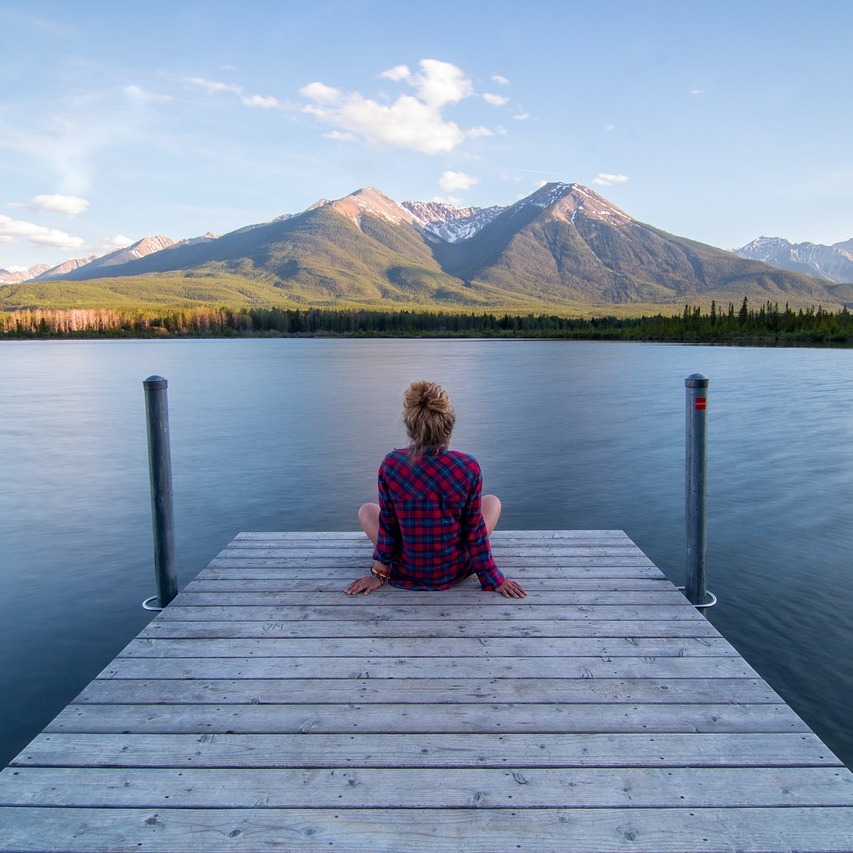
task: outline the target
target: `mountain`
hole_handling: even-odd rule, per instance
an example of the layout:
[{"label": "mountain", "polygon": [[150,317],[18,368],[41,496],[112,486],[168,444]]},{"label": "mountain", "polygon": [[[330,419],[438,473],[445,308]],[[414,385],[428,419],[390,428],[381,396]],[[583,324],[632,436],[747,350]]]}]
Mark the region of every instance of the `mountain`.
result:
[{"label": "mountain", "polygon": [[799,272],[832,282],[841,283],[853,283],[853,239],[831,245],[824,245],[807,242],[793,244],[783,238],[762,236],[734,251],[740,257],[762,261],[782,269]]},{"label": "mountain", "polygon": [[[853,288],[778,268],[656,229],[635,219],[592,190],[579,184],[551,183],[507,207],[459,208],[435,202],[396,202],[374,188],[364,188],[338,200],[321,199],[301,213],[242,228],[221,236],[174,243],[166,238],[153,238],[65,273],[62,292],[68,300],[77,292],[80,302],[148,300],[243,305],[414,307],[612,312],[618,305],[636,312],[660,305],[719,304],[774,301],[796,308],[817,305],[835,309],[853,298]],[[49,303],[50,283],[12,286],[0,294],[0,308]],[[77,291],[69,282],[85,282]]]},{"label": "mountain", "polygon": [[0,268],[0,285],[5,284],[19,283],[30,280],[51,268],[49,264],[39,264],[24,270],[11,271],[4,268]]},{"label": "mountain", "polygon": [[142,239],[124,248],[119,249],[99,257],[95,256],[77,261],[70,261],[48,270],[33,280],[40,281],[63,279],[89,279],[98,278],[104,275],[107,268],[122,265],[137,260],[155,252],[161,251],[175,243],[170,238],[161,236],[150,236]]},{"label": "mountain", "polygon": [[461,208],[438,202],[418,202],[406,201],[401,205],[412,214],[414,220],[423,230],[428,238],[433,237],[446,242],[455,243],[473,236],[505,209],[499,206],[487,208],[465,207]]},{"label": "mountain", "polygon": [[97,256],[93,255],[86,258],[70,259],[56,266],[47,269],[35,275],[31,276],[28,280],[39,281],[45,281],[65,278],[76,269],[90,264],[96,260]]}]

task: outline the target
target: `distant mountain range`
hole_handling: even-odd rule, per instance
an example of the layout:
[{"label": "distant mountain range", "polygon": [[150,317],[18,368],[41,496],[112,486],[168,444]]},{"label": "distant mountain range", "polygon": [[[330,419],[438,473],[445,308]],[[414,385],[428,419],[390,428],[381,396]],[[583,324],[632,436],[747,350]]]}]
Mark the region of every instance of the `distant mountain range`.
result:
[{"label": "distant mountain range", "polygon": [[853,302],[853,284],[775,266],[667,233],[636,220],[586,186],[553,182],[508,207],[463,208],[432,202],[396,202],[370,187],[340,199],[319,201],[301,213],[246,227],[219,237],[212,235],[176,243],[165,237],[151,237],[104,257],[82,259],[49,270],[39,269],[31,280],[0,287],[0,308],[51,306],[52,294],[81,307],[122,305],[140,301],[242,305],[277,304],[328,306],[436,307],[588,310],[627,306],[740,303],[744,297],[762,303],[768,300],[797,307],[819,305],[832,309]]},{"label": "distant mountain range", "polygon": [[793,244],[782,238],[761,236],[734,252],[743,258],[762,261],[779,268],[802,273],[836,283],[853,283],[853,239],[831,245],[824,245],[807,242]]}]

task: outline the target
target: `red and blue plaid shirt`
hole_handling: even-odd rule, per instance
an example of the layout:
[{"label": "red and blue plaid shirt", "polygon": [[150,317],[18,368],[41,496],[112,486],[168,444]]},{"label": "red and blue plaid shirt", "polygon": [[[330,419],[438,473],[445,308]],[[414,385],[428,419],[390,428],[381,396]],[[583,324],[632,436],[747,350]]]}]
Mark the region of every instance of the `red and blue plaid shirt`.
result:
[{"label": "red and blue plaid shirt", "polygon": [[479,464],[473,457],[458,451],[439,448],[415,457],[410,449],[397,449],[386,455],[380,466],[378,480],[380,510],[378,539],[373,558],[390,568],[389,582],[395,586],[413,589],[444,589],[476,571],[482,588],[492,590],[504,582],[504,577],[494,562],[481,507],[482,477]]}]

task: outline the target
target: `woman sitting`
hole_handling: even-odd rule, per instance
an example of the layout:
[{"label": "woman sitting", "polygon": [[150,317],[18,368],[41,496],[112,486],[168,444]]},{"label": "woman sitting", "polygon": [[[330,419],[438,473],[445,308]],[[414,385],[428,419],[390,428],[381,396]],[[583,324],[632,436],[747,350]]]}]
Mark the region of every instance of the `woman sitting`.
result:
[{"label": "woman sitting", "polygon": [[483,589],[497,591],[506,597],[523,598],[527,594],[518,583],[505,577],[495,563],[488,540],[499,519],[502,504],[495,495],[482,495],[482,474],[475,457],[447,448],[455,422],[455,415],[449,395],[436,383],[422,380],[411,383],[404,396],[403,418],[411,444],[408,448],[392,450],[382,461],[378,476],[379,502],[363,504],[358,515],[363,529],[375,546],[370,574],[355,581],[346,589],[347,594],[369,594],[387,582],[396,587],[421,590],[446,589],[475,572]]}]

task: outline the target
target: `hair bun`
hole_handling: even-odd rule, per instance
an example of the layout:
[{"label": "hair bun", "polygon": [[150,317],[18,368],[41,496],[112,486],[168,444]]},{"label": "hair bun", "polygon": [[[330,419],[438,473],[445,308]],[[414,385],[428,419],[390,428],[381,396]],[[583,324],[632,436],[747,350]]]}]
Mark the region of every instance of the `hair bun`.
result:
[{"label": "hair bun", "polygon": [[451,409],[451,402],[448,394],[438,383],[427,380],[417,380],[411,384],[404,397],[404,404],[407,409],[418,408],[424,411],[445,414]]},{"label": "hair bun", "polygon": [[404,395],[404,406],[403,417],[409,436],[412,440],[416,449],[432,446],[447,445],[455,422],[455,415],[449,395],[438,383],[427,380],[416,380],[411,383]]}]

